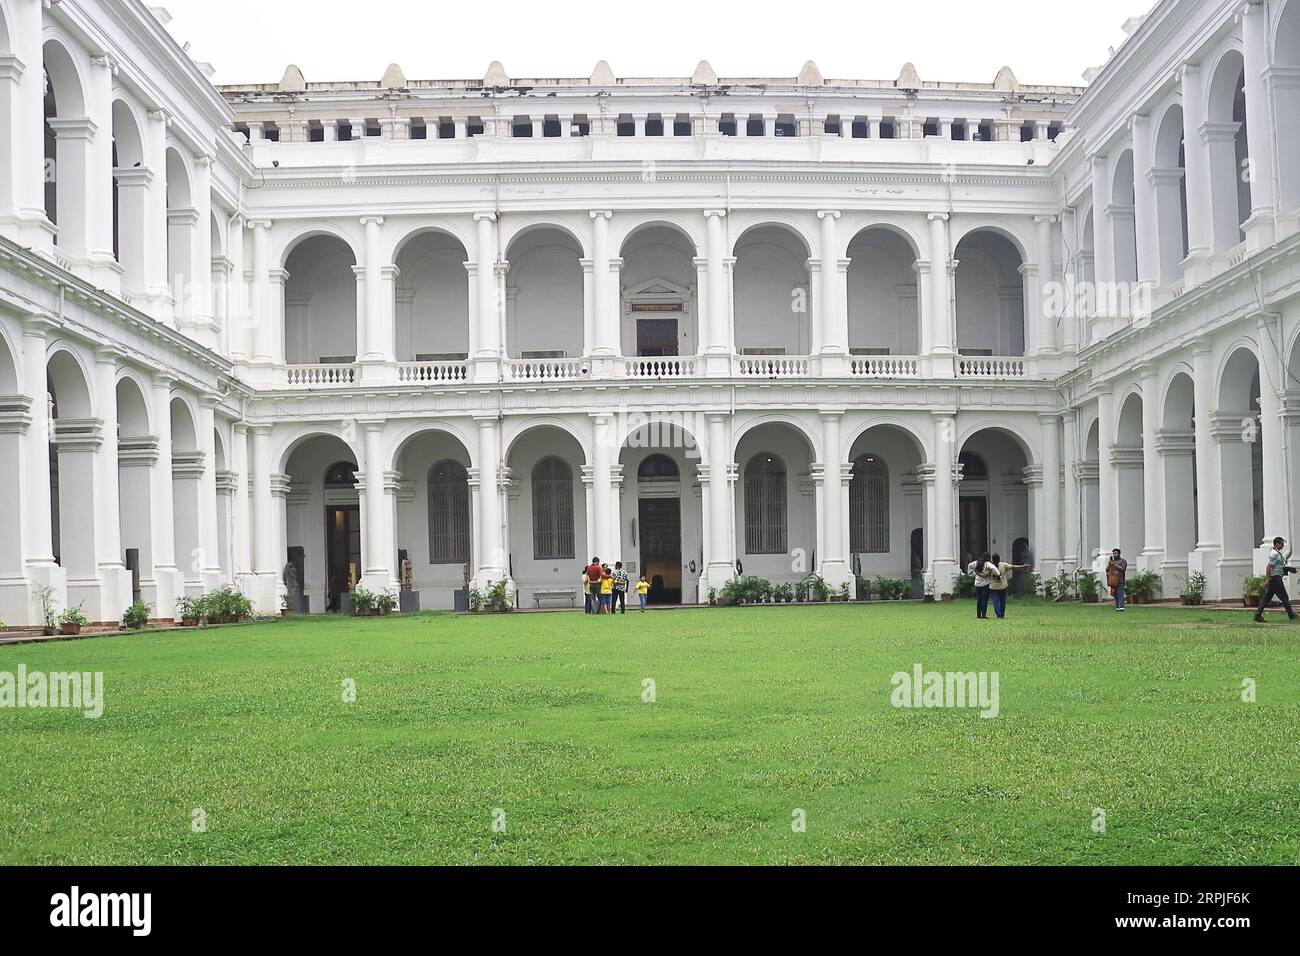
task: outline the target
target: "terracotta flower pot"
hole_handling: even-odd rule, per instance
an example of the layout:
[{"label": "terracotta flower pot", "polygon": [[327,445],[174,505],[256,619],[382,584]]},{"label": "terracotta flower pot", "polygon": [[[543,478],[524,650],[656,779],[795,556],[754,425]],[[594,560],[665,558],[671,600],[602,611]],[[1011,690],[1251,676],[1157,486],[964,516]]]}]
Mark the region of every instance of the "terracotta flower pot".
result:
[{"label": "terracotta flower pot", "polygon": [[77,623],[62,623],[59,629],[61,635],[79,635],[81,631],[81,625]]}]

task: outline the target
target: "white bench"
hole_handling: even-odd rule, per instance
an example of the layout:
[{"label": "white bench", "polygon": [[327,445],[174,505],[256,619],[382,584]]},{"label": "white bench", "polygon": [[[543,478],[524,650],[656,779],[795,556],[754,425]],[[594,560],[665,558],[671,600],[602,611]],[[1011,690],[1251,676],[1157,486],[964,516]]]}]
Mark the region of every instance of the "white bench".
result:
[{"label": "white bench", "polygon": [[577,587],[550,586],[536,588],[533,594],[536,608],[540,608],[542,601],[548,599],[569,600],[572,607],[576,607]]}]

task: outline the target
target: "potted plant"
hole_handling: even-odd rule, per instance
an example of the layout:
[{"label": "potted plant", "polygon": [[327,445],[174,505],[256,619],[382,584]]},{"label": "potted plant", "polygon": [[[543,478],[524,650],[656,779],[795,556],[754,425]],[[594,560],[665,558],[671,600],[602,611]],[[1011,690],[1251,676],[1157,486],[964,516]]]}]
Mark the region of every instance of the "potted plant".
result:
[{"label": "potted plant", "polygon": [[513,610],[513,604],[512,595],[508,588],[507,582],[504,578],[490,585],[484,597],[485,605],[491,610],[503,612]]},{"label": "potted plant", "polygon": [[377,612],[383,617],[393,612],[398,607],[398,596],[390,587],[377,594],[375,600]]},{"label": "potted plant", "polygon": [[372,592],[358,585],[352,592],[351,602],[354,616],[372,616],[377,614],[376,595]]},{"label": "potted plant", "polygon": [[74,607],[67,608],[58,616],[59,630],[62,635],[79,635],[83,626],[90,624],[82,611],[82,604],[80,603]]},{"label": "potted plant", "polygon": [[176,598],[176,605],[181,618],[182,626],[187,627],[196,627],[200,622],[201,617],[198,607],[200,599],[186,595]]},{"label": "potted plant", "polygon": [[933,574],[926,574],[923,579],[923,603],[934,603],[936,599],[937,582]]},{"label": "potted plant", "polygon": [[841,585],[839,590],[840,594],[840,600],[846,603],[850,601],[852,596],[852,586],[850,582],[846,580]]},{"label": "potted plant", "polygon": [[124,629],[135,630],[142,629],[148,623],[151,607],[142,601],[135,601],[124,613],[122,621]]},{"label": "potted plant", "polygon": [[283,617],[288,616],[291,610],[291,603],[288,591],[286,591],[281,594],[281,616]]},{"label": "potted plant", "polygon": [[806,603],[809,597],[809,583],[805,580],[801,580],[794,585],[794,600],[799,603]]},{"label": "potted plant", "polygon": [[1183,586],[1179,592],[1182,604],[1188,606],[1197,606],[1202,604],[1207,581],[1206,576],[1201,571],[1192,571],[1185,577]]},{"label": "potted plant", "polygon": [[1085,603],[1098,603],[1100,599],[1099,583],[1096,572],[1090,569],[1078,572],[1076,583],[1079,599]]},{"label": "potted plant", "polygon": [[1267,584],[1265,576],[1261,575],[1251,575],[1243,578],[1242,593],[1243,607],[1256,607],[1265,589]]},{"label": "potted plant", "polygon": [[1161,590],[1162,582],[1158,573],[1153,570],[1145,570],[1129,576],[1125,583],[1126,599],[1135,604],[1147,604],[1154,600]]},{"label": "potted plant", "polygon": [[788,603],[793,600],[794,592],[794,586],[789,582],[782,582],[775,585],[773,591],[775,600],[779,603]]},{"label": "potted plant", "polygon": [[50,636],[54,634],[57,626],[57,612],[55,606],[55,589],[51,586],[46,585],[35,588],[35,594],[41,605],[43,624],[43,636]]}]

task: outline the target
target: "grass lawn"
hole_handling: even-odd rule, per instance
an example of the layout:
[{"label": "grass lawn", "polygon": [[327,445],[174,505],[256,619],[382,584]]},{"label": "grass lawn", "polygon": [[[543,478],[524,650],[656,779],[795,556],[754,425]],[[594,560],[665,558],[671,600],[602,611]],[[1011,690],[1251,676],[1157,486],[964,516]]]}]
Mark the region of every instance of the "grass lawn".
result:
[{"label": "grass lawn", "polygon": [[[98,720],[67,710],[0,709],[0,863],[128,864],[275,863],[870,863],[1295,864],[1300,858],[1300,625],[1252,626],[1249,613],[1013,604],[1007,621],[975,621],[972,602],[912,604],[683,610],[606,619],[571,613],[352,619],[293,619],[262,625],[0,647],[0,670],[103,671],[106,709]],[[890,676],[919,662],[928,670],[999,672],[1000,715],[983,720],[974,709],[894,709]],[[1242,702],[1243,677],[1257,681],[1257,702]],[[207,832],[191,832],[194,809],[206,811]],[[492,832],[495,809],[505,810],[506,832]],[[805,811],[806,832],[791,830],[794,810]],[[655,681],[655,703],[642,702],[645,678]],[[355,680],[356,702],[343,701],[344,679]],[[1094,807],[1105,812],[1105,832],[1093,832]]]}]

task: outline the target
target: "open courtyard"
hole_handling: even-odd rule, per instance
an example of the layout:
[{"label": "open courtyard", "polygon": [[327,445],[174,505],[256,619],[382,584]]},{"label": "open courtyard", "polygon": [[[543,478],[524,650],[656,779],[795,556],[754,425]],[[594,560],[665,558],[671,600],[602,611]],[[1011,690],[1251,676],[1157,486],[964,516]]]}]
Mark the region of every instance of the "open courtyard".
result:
[{"label": "open courtyard", "polygon": [[[1013,602],[1007,621],[975,621],[971,602],[679,610],[603,618],[574,613],[290,618],[272,623],[0,647],[0,672],[103,672],[103,715],[94,720],[70,710],[0,708],[0,864],[483,864],[563,863],[795,864],[1295,864],[1299,855],[1300,626],[1251,624],[1249,613],[1138,607],[1120,616],[1104,607]],[[895,672],[929,671],[997,674],[997,717],[966,708],[895,708]]]}]

